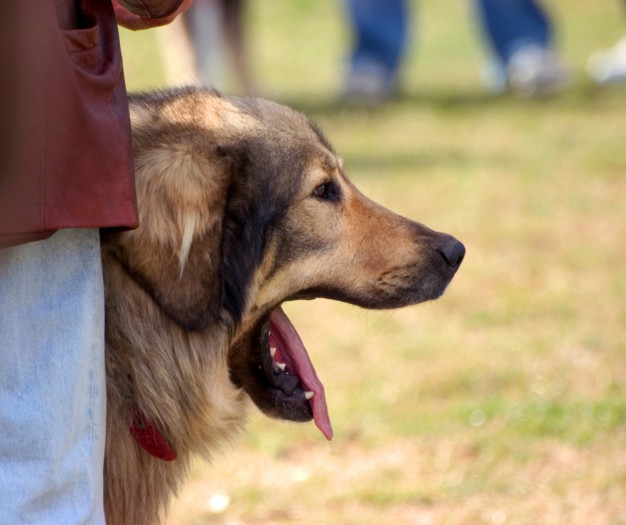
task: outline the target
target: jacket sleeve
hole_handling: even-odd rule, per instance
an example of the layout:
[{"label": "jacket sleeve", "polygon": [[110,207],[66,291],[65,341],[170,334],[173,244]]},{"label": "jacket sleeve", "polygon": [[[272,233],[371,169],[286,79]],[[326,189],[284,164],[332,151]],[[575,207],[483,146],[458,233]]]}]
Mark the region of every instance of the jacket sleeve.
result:
[{"label": "jacket sleeve", "polygon": [[179,14],[187,10],[190,6],[193,0],[112,0],[113,5],[118,23],[126,28],[134,30],[146,29],[168,24]]}]

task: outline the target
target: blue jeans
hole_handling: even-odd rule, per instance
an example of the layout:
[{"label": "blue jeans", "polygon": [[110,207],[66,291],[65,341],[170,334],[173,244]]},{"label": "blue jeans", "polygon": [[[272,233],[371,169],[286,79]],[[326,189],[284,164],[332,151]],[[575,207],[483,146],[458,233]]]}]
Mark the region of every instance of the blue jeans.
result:
[{"label": "blue jeans", "polygon": [[551,23],[547,14],[535,0],[474,0],[477,14],[483,28],[485,36],[498,63],[502,66],[506,66],[513,54],[521,48],[530,45],[546,49],[552,46],[553,37]]},{"label": "blue jeans", "polygon": [[347,6],[348,12],[353,31],[354,40],[350,60],[351,71],[377,69],[384,73],[390,81],[396,76],[408,42],[408,8],[406,0],[347,0]]},{"label": "blue jeans", "polygon": [[104,365],[104,300],[98,229],[83,230],[62,230],[46,240],[0,250],[0,525],[24,524],[104,525],[103,504],[103,467],[105,432],[106,396]]},{"label": "blue jeans", "polygon": [[[407,0],[347,0],[348,15],[353,28],[354,36],[353,46],[350,56],[350,67],[352,72],[366,65],[376,64],[378,68],[384,70],[391,81],[397,76],[408,43],[409,11]],[[497,61],[503,65],[507,63],[513,53],[522,46],[532,44],[545,48],[551,45],[552,36],[550,22],[546,14],[535,0],[474,0],[476,11],[483,30]]]}]

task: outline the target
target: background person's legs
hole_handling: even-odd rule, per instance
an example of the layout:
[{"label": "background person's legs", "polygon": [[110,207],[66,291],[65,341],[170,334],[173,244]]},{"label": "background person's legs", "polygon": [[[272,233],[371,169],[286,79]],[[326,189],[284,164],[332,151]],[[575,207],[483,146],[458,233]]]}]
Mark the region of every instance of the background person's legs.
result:
[{"label": "background person's legs", "polygon": [[552,23],[547,13],[539,3],[534,0],[474,0],[478,18],[493,56],[492,87],[497,91],[507,86],[515,94],[528,97],[539,97],[555,94],[569,85],[569,75],[556,57],[554,50],[554,35]]},{"label": "background person's legs", "polygon": [[407,46],[409,21],[408,20],[408,8],[406,0],[347,0],[348,17],[353,31],[353,43],[349,58],[349,68],[344,95],[347,102],[375,103],[383,100],[393,94],[402,60]]}]

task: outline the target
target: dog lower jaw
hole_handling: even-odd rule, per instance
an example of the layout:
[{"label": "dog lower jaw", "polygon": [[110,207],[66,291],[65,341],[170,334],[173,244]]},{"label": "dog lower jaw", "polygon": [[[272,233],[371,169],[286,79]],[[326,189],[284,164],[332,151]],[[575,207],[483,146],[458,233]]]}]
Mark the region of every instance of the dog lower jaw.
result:
[{"label": "dog lower jaw", "polygon": [[[270,319],[270,327],[271,331],[269,338],[271,359],[283,373],[291,371],[297,376],[304,388],[304,397],[310,404],[313,414],[314,423],[328,440],[332,439],[333,433],[325,397],[324,387],[318,376],[298,333],[279,305],[272,312]],[[272,348],[276,349],[273,353]]]},{"label": "dog lower jaw", "polygon": [[229,356],[229,365],[231,369],[231,379],[235,385],[244,389],[251,399],[263,413],[270,417],[299,422],[313,421],[327,439],[331,440],[333,434],[325,398],[324,387],[319,379],[297,332],[280,307],[278,305],[251,330],[232,346]]}]

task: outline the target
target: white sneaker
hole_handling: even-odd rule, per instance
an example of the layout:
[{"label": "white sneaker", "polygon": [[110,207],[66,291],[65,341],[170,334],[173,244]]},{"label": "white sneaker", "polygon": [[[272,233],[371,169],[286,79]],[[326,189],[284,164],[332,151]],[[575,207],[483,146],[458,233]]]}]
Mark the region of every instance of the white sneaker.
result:
[{"label": "white sneaker", "polygon": [[590,57],[587,64],[587,70],[593,81],[597,84],[601,85],[615,83],[622,83],[626,82],[626,37],[623,37],[615,46],[610,49],[594,53]]},{"label": "white sneaker", "polygon": [[345,89],[341,96],[341,101],[346,104],[351,105],[375,107],[382,104],[393,96],[395,91],[395,85],[394,81],[384,69],[374,64],[361,65],[351,72],[347,80]]},{"label": "white sneaker", "polygon": [[563,64],[559,61],[553,52],[539,46],[529,45],[515,52],[507,65],[506,73],[509,90],[515,95],[524,98],[543,98],[554,95],[570,87],[570,74]]}]

